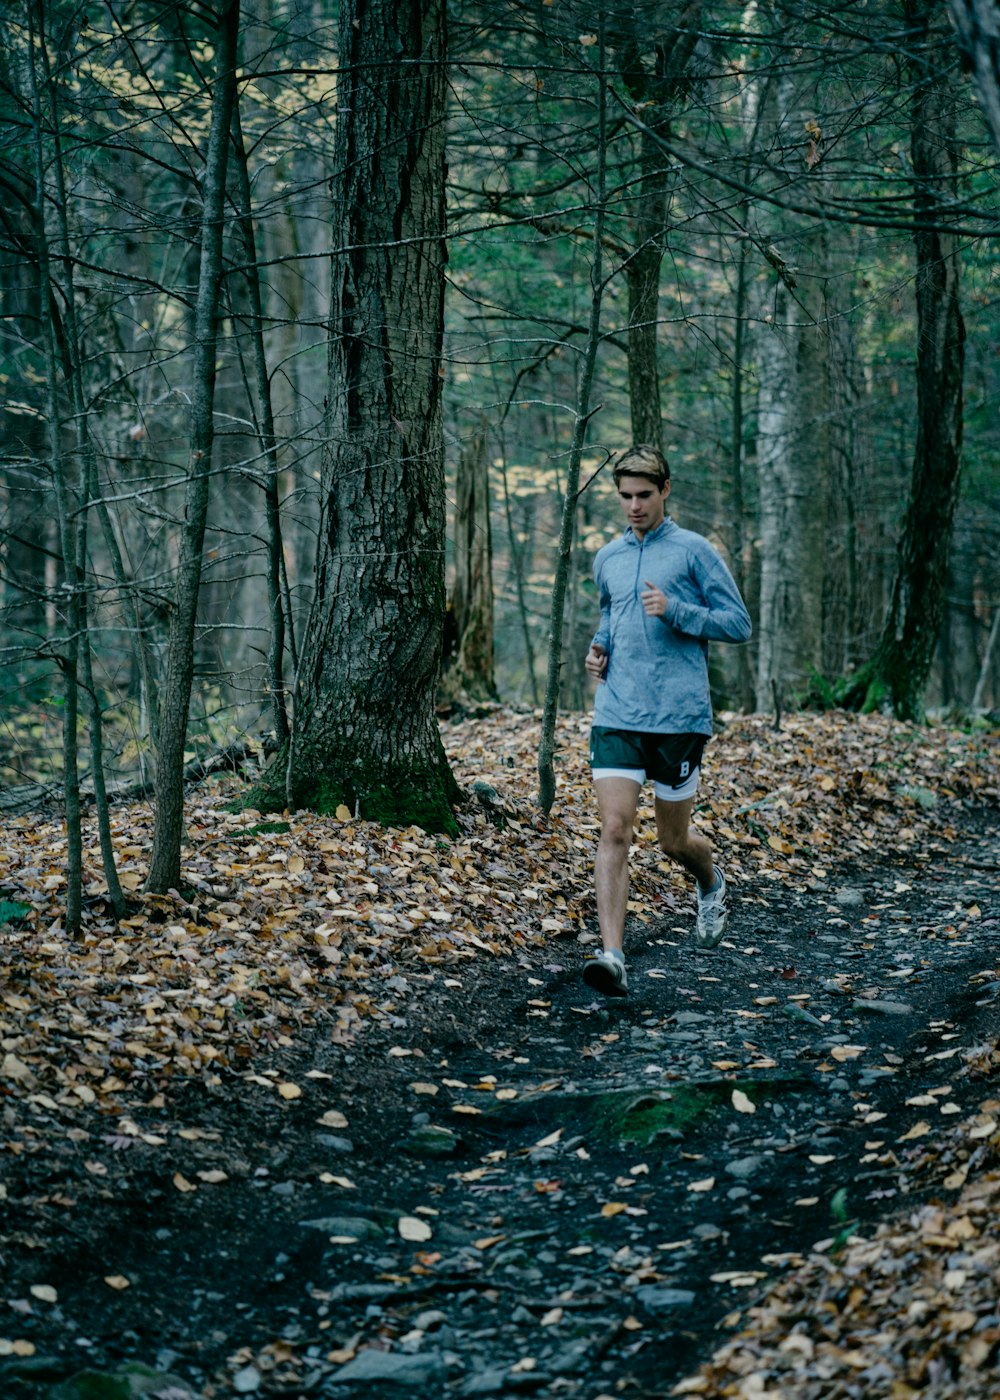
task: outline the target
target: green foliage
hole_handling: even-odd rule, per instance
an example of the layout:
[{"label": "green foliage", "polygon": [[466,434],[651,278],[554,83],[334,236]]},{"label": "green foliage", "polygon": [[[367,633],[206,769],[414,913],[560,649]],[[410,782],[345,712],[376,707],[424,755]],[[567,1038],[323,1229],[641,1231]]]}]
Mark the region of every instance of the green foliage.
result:
[{"label": "green foliage", "polygon": [[19,923],[32,913],[32,906],[19,901],[9,899],[4,897],[0,897],[0,926]]}]

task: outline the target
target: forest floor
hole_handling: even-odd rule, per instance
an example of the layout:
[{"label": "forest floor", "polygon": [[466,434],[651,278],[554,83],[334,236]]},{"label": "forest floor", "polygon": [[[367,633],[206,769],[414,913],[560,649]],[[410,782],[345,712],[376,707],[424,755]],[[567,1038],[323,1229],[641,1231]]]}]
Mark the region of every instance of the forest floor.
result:
[{"label": "forest floor", "polygon": [[[125,926],[108,920],[95,873],[84,934],[69,940],[58,920],[60,825],[25,819],[8,830],[0,893],[21,915],[0,932],[0,1396],[70,1400],[395,1396],[752,1397],[995,1397],[1000,1391],[1000,1241],[1000,800],[997,737],[838,715],[733,720],[710,748],[699,819],[718,843],[735,898],[731,935],[711,954],[694,949],[691,893],[655,850],[648,811],[637,837],[628,945],[630,997],[596,999],[579,976],[595,927],[589,875],[596,832],[581,719],[562,724],[559,801],[548,819],[532,806],[535,718],[500,710],[444,729],[459,780],[490,784],[453,841],[297,813],[278,823],[231,809],[231,784],[191,795],[183,891],[167,899],[140,896]],[[136,890],[148,844],[149,809],[138,804],[116,814],[119,857]]]}]

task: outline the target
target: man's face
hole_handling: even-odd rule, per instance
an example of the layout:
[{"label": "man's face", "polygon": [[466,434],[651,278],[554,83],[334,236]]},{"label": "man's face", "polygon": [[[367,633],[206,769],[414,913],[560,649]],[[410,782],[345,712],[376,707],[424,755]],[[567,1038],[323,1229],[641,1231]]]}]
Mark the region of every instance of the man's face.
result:
[{"label": "man's face", "polygon": [[628,524],[641,540],[647,532],[653,530],[664,520],[666,502],[670,492],[669,478],[661,489],[647,477],[623,475],[618,483],[618,493]]}]

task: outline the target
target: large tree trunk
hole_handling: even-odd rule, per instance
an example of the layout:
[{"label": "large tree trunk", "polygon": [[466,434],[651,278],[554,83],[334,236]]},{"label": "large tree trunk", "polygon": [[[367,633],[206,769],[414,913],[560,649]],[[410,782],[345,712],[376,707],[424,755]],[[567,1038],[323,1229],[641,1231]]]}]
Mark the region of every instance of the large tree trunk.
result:
[{"label": "large tree trunk", "polygon": [[342,6],[333,240],[336,249],[332,281],[328,450],[314,602],[298,674],[296,710],[289,750],[280,752],[274,772],[285,776],[288,802],[329,811],[342,804],[363,817],[393,825],[418,824],[428,830],[454,830],[451,804],[458,794],[441,745],[434,709],[444,618],[444,505],[441,356],[443,327],[445,43],[445,0],[345,0]]},{"label": "large tree trunk", "polygon": [[941,39],[941,29],[932,28],[941,8],[931,0],[903,0],[911,34],[911,150],[915,187],[917,278],[917,427],[911,490],[900,543],[889,614],[874,661],[865,674],[867,708],[888,702],[898,718],[920,719],[946,600],[946,584],[955,510],[958,498],[963,415],[964,329],[960,307],[958,238],[939,231],[942,209],[959,197],[954,109],[950,86],[930,47]]}]

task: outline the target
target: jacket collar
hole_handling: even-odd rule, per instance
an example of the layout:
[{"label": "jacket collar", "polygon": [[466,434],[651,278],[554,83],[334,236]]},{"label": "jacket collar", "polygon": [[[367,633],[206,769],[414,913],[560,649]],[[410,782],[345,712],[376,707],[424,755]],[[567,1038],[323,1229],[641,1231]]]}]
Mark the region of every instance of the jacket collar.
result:
[{"label": "jacket collar", "polygon": [[623,539],[627,542],[642,546],[645,542],[662,538],[677,527],[670,516],[666,515],[660,525],[646,534],[640,542],[630,525],[625,528]]}]

